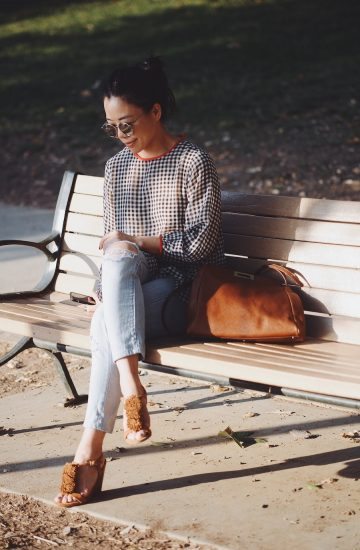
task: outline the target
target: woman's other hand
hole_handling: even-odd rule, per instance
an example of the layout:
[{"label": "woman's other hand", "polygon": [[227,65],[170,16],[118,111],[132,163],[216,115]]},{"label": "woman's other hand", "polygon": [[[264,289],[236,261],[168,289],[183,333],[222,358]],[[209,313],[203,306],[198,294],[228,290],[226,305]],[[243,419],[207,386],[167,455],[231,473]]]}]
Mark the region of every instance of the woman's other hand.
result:
[{"label": "woman's other hand", "polygon": [[126,241],[135,243],[135,238],[127,234],[117,230],[115,230],[108,233],[101,238],[99,245],[99,249],[104,251],[105,252],[108,245],[113,242],[116,241]]}]

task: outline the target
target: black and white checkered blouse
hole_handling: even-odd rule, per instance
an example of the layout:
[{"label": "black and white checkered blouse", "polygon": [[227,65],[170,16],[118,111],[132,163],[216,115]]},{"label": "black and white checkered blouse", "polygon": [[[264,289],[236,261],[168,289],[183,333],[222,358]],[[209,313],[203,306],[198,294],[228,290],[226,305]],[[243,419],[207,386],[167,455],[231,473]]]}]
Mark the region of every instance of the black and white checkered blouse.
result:
[{"label": "black and white checkered blouse", "polygon": [[[145,253],[152,278],[174,277],[178,287],[193,279],[200,266],[204,264],[224,264],[223,241],[221,227],[221,210],[219,181],[213,161],[206,152],[187,140],[182,140],[164,155],[149,159],[142,159],[126,147],[107,161],[105,171],[104,198],[104,234],[116,230],[135,236],[162,236],[163,247],[161,256]],[[101,300],[101,282],[98,287],[98,295]]]}]

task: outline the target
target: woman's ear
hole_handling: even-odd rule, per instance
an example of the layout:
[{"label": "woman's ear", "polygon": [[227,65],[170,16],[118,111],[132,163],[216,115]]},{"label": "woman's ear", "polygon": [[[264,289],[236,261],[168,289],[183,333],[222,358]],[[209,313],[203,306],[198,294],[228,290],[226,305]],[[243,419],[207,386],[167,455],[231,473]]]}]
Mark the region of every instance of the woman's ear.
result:
[{"label": "woman's ear", "polygon": [[152,112],[155,119],[156,120],[158,121],[161,120],[162,112],[161,106],[159,103],[155,103],[152,108]]}]

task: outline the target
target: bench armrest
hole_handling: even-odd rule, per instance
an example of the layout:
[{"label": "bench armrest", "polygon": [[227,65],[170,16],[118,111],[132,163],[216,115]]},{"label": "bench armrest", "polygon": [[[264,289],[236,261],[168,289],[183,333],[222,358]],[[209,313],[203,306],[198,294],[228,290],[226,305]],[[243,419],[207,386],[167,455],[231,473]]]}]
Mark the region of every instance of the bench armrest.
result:
[{"label": "bench armrest", "polygon": [[[14,245],[29,246],[36,248],[43,252],[47,257],[50,261],[54,261],[58,258],[60,239],[60,233],[53,231],[50,235],[40,241],[36,242],[32,241],[27,241],[16,239],[8,239],[0,241],[0,246]],[[51,252],[47,247],[52,242],[56,243],[57,249],[55,252]]]},{"label": "bench armrest", "polygon": [[[14,239],[0,240],[0,246],[14,245],[29,246],[33,247],[43,252],[47,256],[48,260],[46,268],[41,280],[36,287],[31,290],[19,291],[7,293],[0,293],[0,302],[10,300],[22,298],[29,298],[36,297],[40,295],[49,288],[56,273],[56,261],[58,258],[60,251],[61,234],[57,231],[52,231],[47,237],[37,242]],[[52,243],[54,243],[56,247],[56,251],[50,251],[47,247]]]}]

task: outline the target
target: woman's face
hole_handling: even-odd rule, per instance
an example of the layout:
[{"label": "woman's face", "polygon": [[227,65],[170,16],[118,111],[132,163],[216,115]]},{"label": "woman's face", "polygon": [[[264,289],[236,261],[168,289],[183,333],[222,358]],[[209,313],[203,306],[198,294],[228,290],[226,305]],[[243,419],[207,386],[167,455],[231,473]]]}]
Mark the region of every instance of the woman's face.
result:
[{"label": "woman's face", "polygon": [[130,148],[133,153],[140,153],[150,148],[153,143],[160,124],[161,112],[161,108],[159,104],[155,104],[149,113],[144,112],[140,107],[130,103],[119,97],[112,96],[109,98],[105,97],[104,102],[104,107],[107,123],[114,125],[121,123],[129,123],[132,127],[131,136],[127,136],[118,129],[117,135],[123,144]]}]

